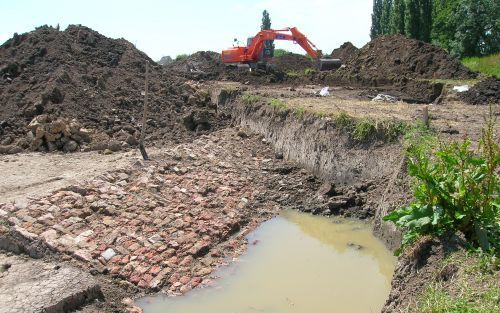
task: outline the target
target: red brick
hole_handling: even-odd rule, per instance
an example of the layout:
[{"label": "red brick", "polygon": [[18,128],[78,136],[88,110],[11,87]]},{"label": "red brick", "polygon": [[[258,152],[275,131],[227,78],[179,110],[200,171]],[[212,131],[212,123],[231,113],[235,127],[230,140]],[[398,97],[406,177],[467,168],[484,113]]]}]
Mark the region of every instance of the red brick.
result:
[{"label": "red brick", "polygon": [[150,272],[151,274],[156,276],[161,270],[161,267],[159,266],[153,266],[150,270]]}]

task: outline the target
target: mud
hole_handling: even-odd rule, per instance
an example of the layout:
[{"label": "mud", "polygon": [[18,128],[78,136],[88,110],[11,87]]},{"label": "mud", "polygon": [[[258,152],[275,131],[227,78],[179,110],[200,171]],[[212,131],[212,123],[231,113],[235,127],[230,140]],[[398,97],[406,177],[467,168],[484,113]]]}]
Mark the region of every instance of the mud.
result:
[{"label": "mud", "polygon": [[468,104],[479,105],[496,104],[500,104],[500,79],[492,77],[480,82],[475,85],[468,91],[461,94],[461,99]]}]

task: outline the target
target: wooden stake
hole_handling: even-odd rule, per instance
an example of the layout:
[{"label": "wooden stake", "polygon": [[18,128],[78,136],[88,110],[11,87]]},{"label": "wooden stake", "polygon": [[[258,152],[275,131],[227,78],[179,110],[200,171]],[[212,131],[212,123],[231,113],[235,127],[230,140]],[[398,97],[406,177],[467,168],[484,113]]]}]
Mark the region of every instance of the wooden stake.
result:
[{"label": "wooden stake", "polygon": [[149,160],[149,158],[146,151],[144,146],[145,132],[146,123],[147,119],[148,101],[148,90],[149,68],[149,62],[146,62],[145,86],[145,94],[143,112],[142,123],[142,127],[141,132],[140,141],[139,145],[140,151],[144,160]]},{"label": "wooden stake", "polygon": [[428,107],[426,104],[423,109],[423,121],[427,128],[428,126],[429,128],[429,120]]}]

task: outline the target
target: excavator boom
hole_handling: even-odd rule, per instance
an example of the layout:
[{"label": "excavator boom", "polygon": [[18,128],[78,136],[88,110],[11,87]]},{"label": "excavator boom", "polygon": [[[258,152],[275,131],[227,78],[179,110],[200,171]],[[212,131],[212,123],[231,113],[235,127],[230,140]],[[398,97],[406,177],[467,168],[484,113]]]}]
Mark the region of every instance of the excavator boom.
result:
[{"label": "excavator boom", "polygon": [[317,62],[317,67],[321,70],[338,68],[341,64],[340,60],[336,59],[322,59],[323,54],[310,40],[295,27],[276,30],[262,30],[254,37],[251,40],[247,46],[239,46],[227,49],[222,51],[222,62],[228,64],[255,64],[259,62],[265,61],[267,57],[263,54],[265,43],[269,41],[282,40],[294,41],[299,44],[307,53],[311,58]]}]

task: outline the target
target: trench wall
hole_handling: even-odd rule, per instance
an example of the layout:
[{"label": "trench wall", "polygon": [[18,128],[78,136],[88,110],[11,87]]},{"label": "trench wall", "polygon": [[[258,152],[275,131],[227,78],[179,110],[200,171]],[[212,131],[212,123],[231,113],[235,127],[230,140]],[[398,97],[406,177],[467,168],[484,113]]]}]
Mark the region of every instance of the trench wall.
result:
[{"label": "trench wall", "polygon": [[306,113],[299,115],[289,110],[277,110],[265,104],[243,104],[234,95],[229,97],[221,96],[219,90],[215,99],[219,113],[231,114],[233,123],[263,136],[267,142],[274,146],[277,153],[282,153],[284,158],[295,162],[321,178],[342,185],[352,184],[365,180],[388,181],[387,186],[380,186],[382,191],[376,213],[374,224],[375,232],[386,244],[391,249],[397,248],[400,242],[401,234],[393,225],[382,221],[382,217],[395,206],[393,194],[398,191],[398,181],[404,178],[404,164],[400,145],[396,143],[390,144],[373,143],[361,144],[354,142],[345,131],[328,118],[322,118],[310,113]]}]

